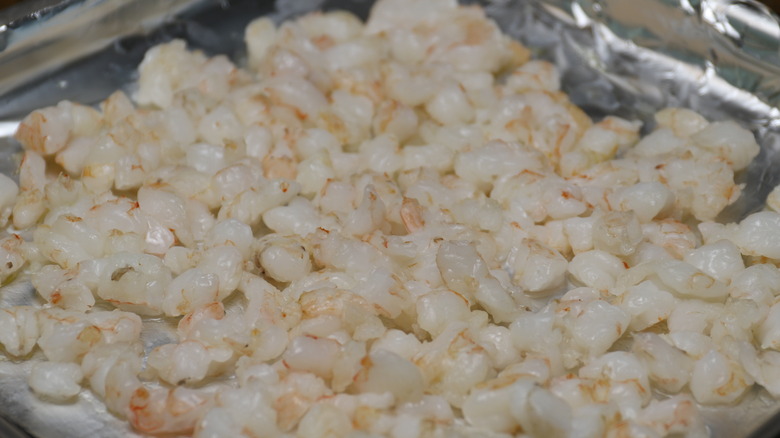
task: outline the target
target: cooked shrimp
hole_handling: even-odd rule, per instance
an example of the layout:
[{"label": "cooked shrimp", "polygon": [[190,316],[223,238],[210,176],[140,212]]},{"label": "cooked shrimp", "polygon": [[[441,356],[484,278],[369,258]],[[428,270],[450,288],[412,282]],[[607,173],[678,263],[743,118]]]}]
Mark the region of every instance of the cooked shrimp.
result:
[{"label": "cooked shrimp", "polygon": [[156,435],[163,434],[191,434],[199,419],[207,410],[212,403],[213,395],[200,390],[194,390],[182,387],[172,389],[162,388],[151,388],[143,386],[134,391],[130,400],[128,418],[133,427],[142,432]]}]

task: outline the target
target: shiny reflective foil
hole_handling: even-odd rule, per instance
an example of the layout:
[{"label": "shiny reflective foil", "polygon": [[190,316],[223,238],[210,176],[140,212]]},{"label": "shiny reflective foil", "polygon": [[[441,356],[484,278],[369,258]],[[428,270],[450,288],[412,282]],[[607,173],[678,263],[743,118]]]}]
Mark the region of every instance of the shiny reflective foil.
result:
[{"label": "shiny reflective foil", "polygon": [[[761,208],[769,191],[780,182],[780,28],[778,18],[757,2],[731,0],[478,0],[503,29],[529,46],[537,57],[555,62],[562,74],[563,89],[596,120],[609,113],[644,121],[646,131],[652,127],[652,113],[666,106],[689,107],[711,120],[734,119],[755,133],[763,152],[739,178],[747,186],[741,198],[721,215],[723,221],[737,220]],[[373,1],[367,0],[280,0],[276,2],[243,0],[29,0],[16,7],[0,12],[0,172],[14,175],[19,146],[11,137],[22,117],[34,109],[67,99],[87,104],[95,104],[119,88],[131,91],[139,63],[148,47],[176,38],[185,39],[190,46],[210,54],[225,53],[240,64],[244,56],[243,29],[250,20],[265,14],[279,22],[315,10],[349,9],[365,19]],[[0,436],[20,437],[3,418],[20,425],[35,437],[137,437],[124,422],[116,418],[86,389],[73,404],[58,404],[36,399],[25,382],[32,362],[15,363],[0,355]],[[775,436],[772,429],[780,420],[769,419],[780,405],[763,390],[755,390],[735,406],[703,408],[713,437],[743,437],[762,424],[766,426],[763,436]],[[40,302],[28,281],[21,279],[0,289],[0,307]],[[147,349],[174,340],[172,322],[162,319],[146,322],[143,337]]]}]

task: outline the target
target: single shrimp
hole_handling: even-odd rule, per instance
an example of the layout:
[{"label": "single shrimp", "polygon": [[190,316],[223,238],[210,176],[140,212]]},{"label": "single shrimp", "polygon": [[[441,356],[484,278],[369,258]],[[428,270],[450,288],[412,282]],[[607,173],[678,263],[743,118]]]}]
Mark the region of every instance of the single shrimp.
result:
[{"label": "single shrimp", "polygon": [[55,308],[51,308],[38,311],[38,320],[41,334],[37,344],[51,361],[78,362],[86,352],[98,345],[139,341],[142,324],[140,317],[136,314],[117,310],[111,311],[98,311],[87,314]]},{"label": "single shrimp", "polygon": [[22,246],[24,242],[20,236],[16,234],[12,234],[4,238],[0,239],[0,283],[5,281],[9,277],[19,270],[27,261]]},{"label": "single shrimp", "polygon": [[8,308],[0,309],[0,344],[2,344],[7,352],[14,356],[23,356],[30,353],[35,346],[40,334],[40,330],[36,315],[37,309],[28,305]]},{"label": "single shrimp", "polygon": [[293,430],[304,415],[315,402],[325,396],[331,396],[332,392],[325,384],[323,380],[310,373],[300,373],[292,372],[283,377],[281,389],[273,402],[273,407],[277,413],[277,424],[280,429],[284,431],[289,431]]},{"label": "single shrimp", "polygon": [[689,395],[678,395],[661,401],[653,400],[639,415],[637,419],[638,423],[651,428],[661,436],[675,435],[678,434],[690,437],[701,437],[709,435],[706,427],[701,420],[699,410],[694,400]]},{"label": "single shrimp", "polygon": [[17,130],[15,137],[27,149],[45,155],[56,153],[66,145],[70,137],[73,121],[67,105],[61,104],[56,106],[44,108],[33,112],[23,119]]},{"label": "single shrimp", "polygon": [[129,402],[129,413],[128,418],[132,426],[139,431],[155,435],[164,434],[191,434],[200,418],[204,415],[212,403],[213,395],[201,390],[195,390],[183,387],[170,388],[152,388],[145,386],[141,386],[134,391]]},{"label": "single shrimp", "polygon": [[404,197],[400,211],[400,215],[407,232],[412,233],[422,229],[425,225],[425,221],[423,217],[423,210],[420,204],[416,199]]},{"label": "single shrimp", "polygon": [[697,246],[696,236],[689,226],[674,219],[668,218],[655,221],[642,225],[642,231],[645,239],[651,243],[664,248],[675,257],[680,259],[686,254]]}]

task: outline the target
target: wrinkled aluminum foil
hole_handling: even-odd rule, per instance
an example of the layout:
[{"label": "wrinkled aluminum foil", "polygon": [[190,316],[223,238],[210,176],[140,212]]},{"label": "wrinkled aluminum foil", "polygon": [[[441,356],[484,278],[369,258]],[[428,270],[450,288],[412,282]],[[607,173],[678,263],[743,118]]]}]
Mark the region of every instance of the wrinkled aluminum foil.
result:
[{"label": "wrinkled aluminum foil", "polygon": [[[690,107],[710,119],[734,119],[754,132],[763,152],[739,178],[746,184],[743,196],[720,217],[725,221],[737,220],[761,208],[769,191],[780,182],[780,21],[761,4],[747,0],[471,0],[484,6],[503,29],[529,46],[536,57],[553,61],[561,71],[564,90],[595,119],[610,113],[644,121],[646,131],[652,128],[654,111],[667,106]],[[0,13],[0,172],[14,175],[19,146],[11,137],[22,117],[34,109],[68,99],[87,104],[97,103],[118,88],[131,91],[136,68],[148,47],[175,38],[186,39],[189,45],[210,54],[225,53],[241,64],[244,54],[243,29],[252,18],[267,14],[279,22],[316,9],[348,9],[365,18],[373,1],[369,0],[277,0],[275,4],[246,0],[32,0]],[[25,383],[31,362],[13,362],[0,355],[0,436],[21,437],[2,417],[22,426],[36,437],[139,437],[125,423],[111,415],[94,395],[84,390],[73,403],[61,404],[38,400]],[[704,414],[713,437],[743,437],[760,425],[780,425],[780,420],[770,418],[780,407],[764,390],[755,390],[735,406],[704,408]],[[0,307],[39,302],[30,284],[21,280],[0,289]],[[142,337],[148,349],[174,339],[169,321],[147,321]]]}]

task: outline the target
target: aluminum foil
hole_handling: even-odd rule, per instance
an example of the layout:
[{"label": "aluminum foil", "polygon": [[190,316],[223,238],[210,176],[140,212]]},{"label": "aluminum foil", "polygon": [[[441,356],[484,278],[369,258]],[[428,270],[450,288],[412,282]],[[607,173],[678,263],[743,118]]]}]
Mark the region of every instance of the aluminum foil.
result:
[{"label": "aluminum foil", "polygon": [[[503,29],[529,46],[537,57],[555,62],[562,74],[562,86],[575,102],[596,119],[610,113],[644,121],[646,131],[652,128],[654,111],[667,106],[689,107],[714,120],[732,118],[753,131],[762,148],[761,154],[739,178],[745,185],[743,196],[720,216],[723,221],[737,220],[761,208],[769,191],[780,182],[780,21],[764,6],[751,0],[473,0],[464,2],[481,4]],[[210,54],[225,53],[241,64],[244,54],[243,29],[252,18],[267,14],[278,22],[318,9],[349,9],[365,19],[373,0],[278,0],[274,3],[243,0],[29,0],[20,6],[0,12],[0,171],[13,176],[19,144],[10,139],[20,119],[33,109],[68,99],[87,104],[97,103],[119,87],[131,91],[137,65],[148,47],[175,38],[186,39],[189,45]],[[125,423],[113,417],[90,391],[83,391],[74,403],[58,404],[37,399],[25,384],[30,362],[15,363],[0,355],[0,436],[15,436],[2,417],[22,426],[35,437],[137,437]],[[778,419],[765,423],[780,406],[766,392],[758,390],[747,395],[738,405],[703,409],[713,437],[743,437],[760,424],[778,424]],[[0,307],[37,302],[38,298],[28,281],[21,280],[0,289]],[[142,335],[147,348],[173,340],[169,322],[149,320]]]}]

